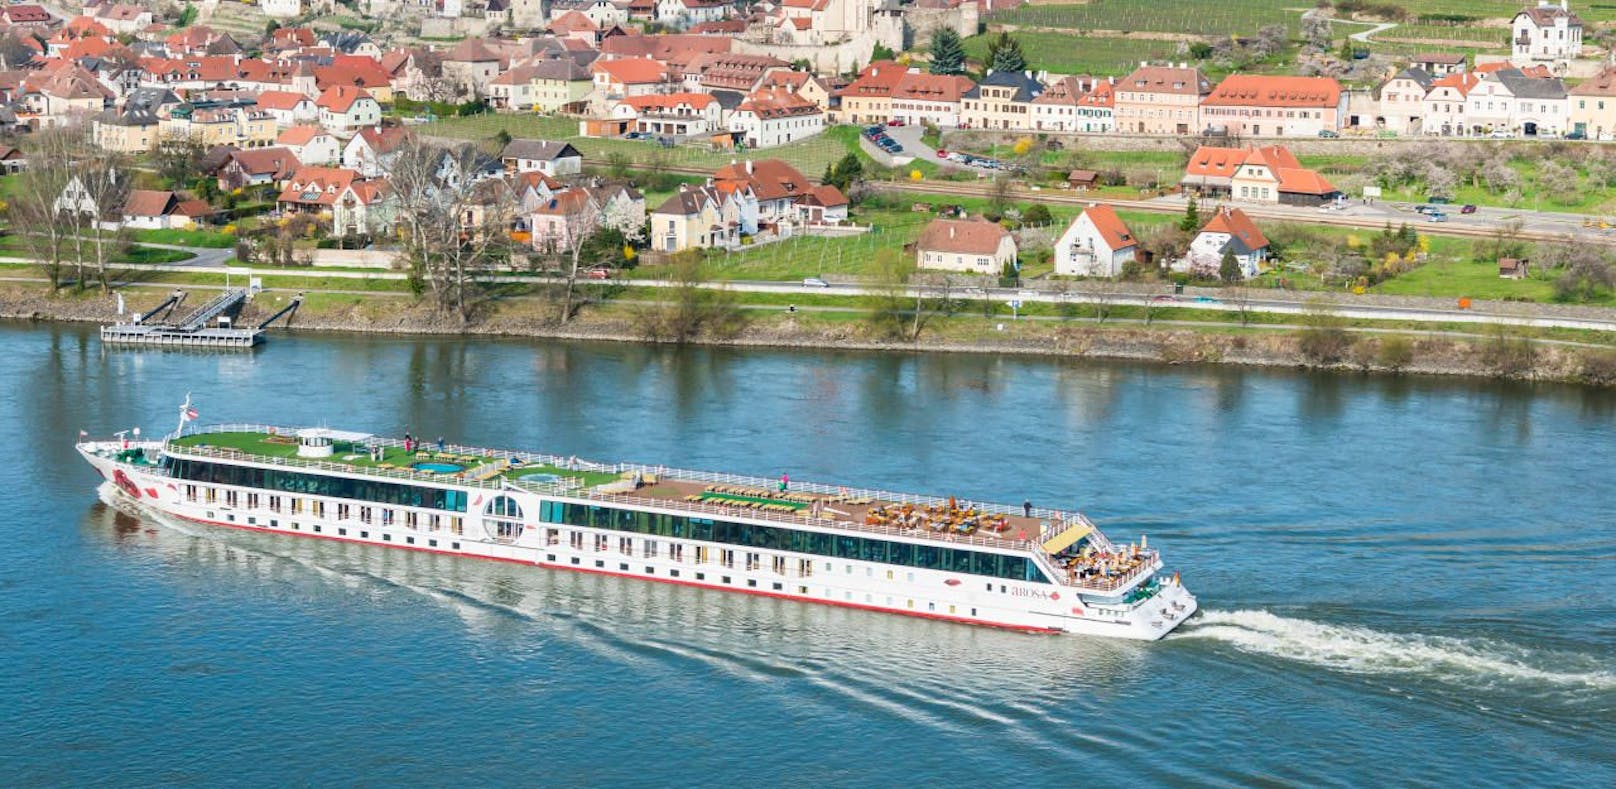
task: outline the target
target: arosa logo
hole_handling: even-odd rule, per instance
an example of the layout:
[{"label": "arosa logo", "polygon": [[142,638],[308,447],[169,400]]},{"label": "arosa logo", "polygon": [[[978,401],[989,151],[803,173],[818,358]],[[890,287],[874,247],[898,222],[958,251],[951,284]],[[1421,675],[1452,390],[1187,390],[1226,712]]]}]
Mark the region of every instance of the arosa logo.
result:
[{"label": "arosa logo", "polygon": [[1016,587],[1011,589],[1012,596],[1021,597],[1029,597],[1048,600],[1058,600],[1059,596],[1058,592],[1046,592],[1039,590]]},{"label": "arosa logo", "polygon": [[132,497],[137,499],[141,497],[141,492],[137,485],[120,469],[115,469],[113,479],[114,483]]}]

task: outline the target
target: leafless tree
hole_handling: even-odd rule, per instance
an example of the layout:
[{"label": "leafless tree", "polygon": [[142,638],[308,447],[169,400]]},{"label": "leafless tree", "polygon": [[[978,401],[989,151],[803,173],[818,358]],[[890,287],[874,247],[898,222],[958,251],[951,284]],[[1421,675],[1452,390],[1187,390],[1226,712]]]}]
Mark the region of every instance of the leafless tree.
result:
[{"label": "leafless tree", "polygon": [[1084,281],[1082,293],[1094,306],[1096,323],[1104,323],[1110,316],[1112,307],[1121,291],[1121,285],[1117,280],[1110,278],[1095,278]]},{"label": "leafless tree", "polygon": [[87,278],[87,269],[92,272],[103,293],[110,292],[109,261],[130,246],[130,235],[122,220],[123,210],[128,200],[131,178],[121,154],[84,148],[84,137],[80,136],[61,153],[66,157],[67,185],[55,203],[58,217],[66,232],[67,248],[76,267],[78,284],[81,289]]},{"label": "leafless tree", "polygon": [[453,147],[412,139],[401,146],[389,178],[395,204],[396,222],[403,235],[402,245],[412,285],[419,292],[430,290],[437,308],[469,322],[481,296],[480,277],[496,268],[509,252],[509,231],[517,202],[513,191],[504,179],[476,179],[478,152],[470,146]]},{"label": "leafless tree", "polygon": [[58,128],[40,131],[29,138],[30,167],[16,177],[17,182],[7,209],[8,217],[18,237],[49,279],[53,291],[61,286],[68,241],[69,225],[60,219],[58,205],[70,179],[69,160],[78,151],[78,142],[74,132]]},{"label": "leafless tree", "polygon": [[1252,295],[1250,287],[1245,285],[1236,285],[1225,289],[1225,297],[1235,308],[1239,316],[1242,327],[1249,326],[1252,318]]}]

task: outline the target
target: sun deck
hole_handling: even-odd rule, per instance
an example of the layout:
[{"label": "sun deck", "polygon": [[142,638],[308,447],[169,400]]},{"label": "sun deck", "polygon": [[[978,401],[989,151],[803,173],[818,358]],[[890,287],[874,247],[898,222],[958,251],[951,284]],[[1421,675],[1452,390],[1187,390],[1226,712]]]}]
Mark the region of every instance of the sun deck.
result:
[{"label": "sun deck", "polygon": [[601,464],[568,457],[412,441],[362,435],[334,442],[331,457],[315,460],[298,456],[297,429],[252,425],[225,425],[170,440],[173,451],[229,459],[259,459],[282,465],[353,472],[425,482],[497,489],[509,488],[609,502],[658,507],[725,518],[745,518],[1035,553],[1054,572],[1056,583],[1101,591],[1119,589],[1160,564],[1153,551],[1117,549],[1083,515],[939,497],[630,464]]}]

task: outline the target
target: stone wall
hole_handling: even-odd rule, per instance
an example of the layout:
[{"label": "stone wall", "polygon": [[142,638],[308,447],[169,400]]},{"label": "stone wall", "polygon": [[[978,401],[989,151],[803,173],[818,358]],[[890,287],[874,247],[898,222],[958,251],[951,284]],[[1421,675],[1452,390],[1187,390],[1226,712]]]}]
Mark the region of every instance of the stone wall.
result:
[{"label": "stone wall", "polygon": [[904,15],[906,49],[924,49],[928,46],[933,32],[944,27],[952,27],[962,38],[976,35],[980,16],[975,2],[965,2],[953,9],[929,9],[909,8]]}]

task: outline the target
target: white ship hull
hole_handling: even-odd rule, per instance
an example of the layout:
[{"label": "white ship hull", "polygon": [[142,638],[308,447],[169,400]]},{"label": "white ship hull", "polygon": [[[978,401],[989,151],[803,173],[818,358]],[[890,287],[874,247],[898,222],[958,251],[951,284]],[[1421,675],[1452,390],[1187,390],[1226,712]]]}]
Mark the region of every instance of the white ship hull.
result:
[{"label": "white ship hull", "polygon": [[[514,539],[493,539],[474,512],[467,516],[460,532],[427,530],[354,517],[367,502],[354,500],[345,509],[349,517],[336,518],[338,499],[324,507],[323,516],[266,507],[273,492],[216,485],[211,498],[187,499],[183,485],[156,467],[120,462],[107,455],[116,442],[80,444],[81,455],[104,477],[121,500],[138,508],[199,524],[516,563],[541,568],[595,573],[1031,632],[1069,633],[1141,640],[1158,640],[1196,612],[1196,598],[1175,581],[1161,584],[1155,594],[1137,603],[1123,603],[1121,594],[1103,597],[1070,586],[990,577],[693,540],[662,538],[569,524],[535,523]],[[161,441],[138,444],[153,453],[163,450]],[[467,496],[482,493],[467,487]]]}]

